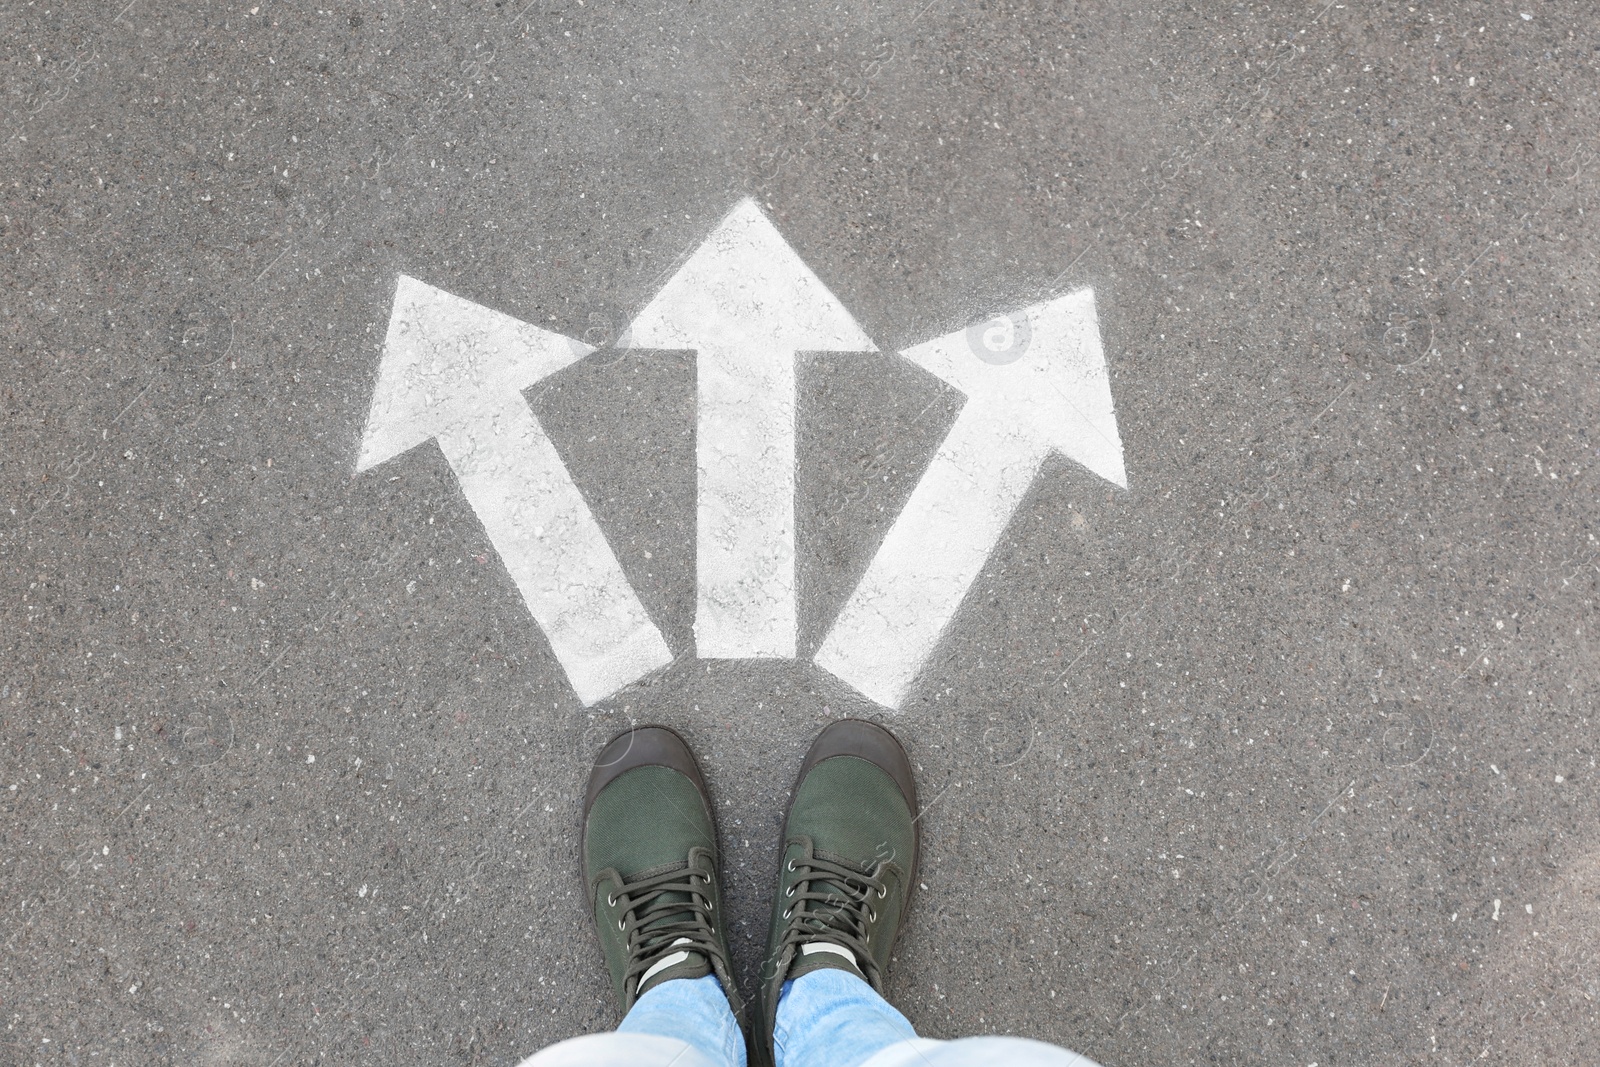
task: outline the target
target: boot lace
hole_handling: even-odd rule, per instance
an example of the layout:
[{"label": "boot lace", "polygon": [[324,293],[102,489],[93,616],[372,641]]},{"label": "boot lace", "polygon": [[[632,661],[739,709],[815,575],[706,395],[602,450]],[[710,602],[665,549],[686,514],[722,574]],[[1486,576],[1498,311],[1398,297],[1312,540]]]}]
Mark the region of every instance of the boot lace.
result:
[{"label": "boot lace", "polygon": [[686,865],[629,882],[607,900],[610,906],[623,908],[617,927],[626,935],[629,963],[625,978],[625,988],[634,993],[642,976],[663,958],[679,951],[698,952],[711,961],[724,962],[713,918],[712,879],[702,872]]},{"label": "boot lace", "polygon": [[868,944],[869,925],[879,917],[875,906],[887,896],[887,889],[881,877],[881,866],[868,870],[813,855],[788,860],[786,870],[797,877],[786,892],[790,902],[781,916],[787,922],[781,947],[786,952],[792,948],[797,953],[803,944],[821,942],[837,945],[850,951],[867,980],[876,987],[881,977]]}]

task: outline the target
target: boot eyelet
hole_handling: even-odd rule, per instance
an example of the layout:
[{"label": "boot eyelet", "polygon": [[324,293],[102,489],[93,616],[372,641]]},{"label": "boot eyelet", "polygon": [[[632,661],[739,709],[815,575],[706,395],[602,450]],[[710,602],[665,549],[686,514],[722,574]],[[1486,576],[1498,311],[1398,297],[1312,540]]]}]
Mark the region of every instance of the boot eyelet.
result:
[{"label": "boot eyelet", "polygon": [[796,869],[792,859],[787,862],[786,866],[786,870],[793,873]]},{"label": "boot eyelet", "polygon": [[783,912],[783,919],[787,920],[791,917],[794,910],[792,905]]},{"label": "boot eyelet", "polygon": [[607,900],[608,906],[615,907],[618,902],[618,898],[613,895],[608,895]]},{"label": "boot eyelet", "polygon": [[796,887],[791,885],[786,892],[786,897],[792,898],[795,893]]},{"label": "boot eyelet", "polygon": [[868,912],[868,918],[869,922],[877,922],[879,918],[878,913],[873,909],[869,907]]},{"label": "boot eyelet", "polygon": [[887,894],[887,890],[886,887],[880,887],[877,892],[877,898],[881,900],[885,898]]},{"label": "boot eyelet", "polygon": [[619,918],[617,926],[619,931],[624,931],[625,927],[624,920]]}]

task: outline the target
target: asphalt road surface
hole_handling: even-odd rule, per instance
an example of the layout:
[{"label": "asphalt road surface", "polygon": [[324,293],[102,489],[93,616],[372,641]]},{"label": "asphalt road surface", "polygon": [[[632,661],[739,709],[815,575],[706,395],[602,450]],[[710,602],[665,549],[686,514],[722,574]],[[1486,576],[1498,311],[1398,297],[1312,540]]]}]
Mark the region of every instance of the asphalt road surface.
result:
[{"label": "asphalt road surface", "polygon": [[[718,798],[737,966],[755,978],[785,793],[806,745],[830,717],[878,715],[902,736],[922,775],[925,874],[891,979],[891,995],[925,1036],[1017,1033],[1063,1043],[1110,1066],[1582,1063],[1600,1034],[1600,792],[1597,659],[1600,42],[1589,2],[1060,4],[958,0],[868,5],[612,2],[112,3],[11,0],[0,9],[0,339],[0,1064],[513,1064],[547,1043],[616,1022],[575,871],[581,782],[599,745],[630,722],[670,722],[698,747]],[[977,397],[900,353],[1089,288],[1124,480],[1059,447],[1017,476],[1005,409],[977,437],[954,432]],[[568,339],[566,361],[500,387],[496,408],[533,437],[478,424],[469,452],[538,439],[544,468],[449,459],[444,430],[357,471],[404,278],[444,292],[509,336]],[[928,566],[975,538],[974,571],[903,694],[879,701],[815,658],[940,457],[968,486],[922,512],[952,520]],[[750,270],[793,271],[839,336],[773,347],[755,398],[715,393],[711,346],[629,327],[680,276],[685,306],[713,291],[684,265],[740,209],[752,215]],[[611,584],[568,581],[518,515],[533,486],[561,505],[553,532]],[[602,616],[639,639],[614,673],[586,675]],[[706,557],[734,529],[775,541],[722,572]],[[708,410],[777,436],[715,444]],[[1038,320],[1021,366],[1071,339]],[[890,643],[929,623],[922,610],[881,616]],[[706,496],[726,474],[771,514]],[[920,603],[934,585],[900,575],[887,602]],[[754,558],[790,564],[743,586]]]}]

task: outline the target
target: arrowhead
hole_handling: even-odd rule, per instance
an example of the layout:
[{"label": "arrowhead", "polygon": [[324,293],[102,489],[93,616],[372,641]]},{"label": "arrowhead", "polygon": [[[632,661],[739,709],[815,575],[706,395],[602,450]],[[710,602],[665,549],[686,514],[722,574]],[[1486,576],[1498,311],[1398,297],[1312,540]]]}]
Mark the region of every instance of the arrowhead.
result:
[{"label": "arrowhead", "polygon": [[796,351],[878,351],[842,305],[792,249],[752,198],[739,202],[637,317],[618,346],[662,349],[709,348],[786,359]]},{"label": "arrowhead", "polygon": [[359,473],[431,439],[440,432],[467,423],[509,393],[515,393],[587,355],[591,347],[456,296],[400,274],[372,403],[356,469]]},{"label": "arrowhead", "polygon": [[1021,436],[1034,447],[1056,450],[1120,487],[1127,488],[1122,448],[1091,289],[1085,289],[904,350],[903,355],[966,394],[980,415],[993,424],[997,439]]}]

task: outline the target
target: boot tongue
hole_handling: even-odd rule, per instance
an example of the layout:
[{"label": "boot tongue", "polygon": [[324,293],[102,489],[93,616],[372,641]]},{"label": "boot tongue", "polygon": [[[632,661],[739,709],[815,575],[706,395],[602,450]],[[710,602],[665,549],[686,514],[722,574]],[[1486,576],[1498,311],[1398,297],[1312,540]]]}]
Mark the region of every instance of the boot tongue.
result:
[{"label": "boot tongue", "polygon": [[[655,914],[641,929],[646,934],[670,924],[693,920],[694,914],[692,910],[674,911],[658,911],[663,905],[680,904],[689,904],[693,898],[689,892],[678,890],[656,892],[648,906]],[[652,869],[644,874],[652,877],[677,871],[688,872],[690,867],[686,862]]]},{"label": "boot tongue", "polygon": [[[823,875],[811,881],[810,892],[824,894],[832,898],[836,903],[811,902],[807,918],[814,921],[822,919],[827,912],[836,909],[840,911],[847,909],[854,911],[862,907],[856,895],[859,891],[853,892],[833,877]],[[871,877],[871,872],[846,858],[830,852],[818,850],[815,854],[818,858],[865,877]],[[836,946],[839,951],[848,953],[851,960],[855,959],[854,954],[842,946]]]},{"label": "boot tongue", "polygon": [[[674,978],[697,977],[712,973],[709,961],[701,952],[677,947],[694,944],[691,938],[678,936],[671,944],[671,950],[665,952],[642,974],[637,987],[636,995],[641,995],[653,986]],[[666,926],[694,920],[694,913],[691,909],[661,911],[640,929],[645,936]],[[649,906],[653,910],[665,905],[691,903],[693,895],[684,891],[664,891],[655,895]],[[659,868],[650,874],[662,874],[673,868]],[[689,864],[679,864],[677,870],[689,871]]]},{"label": "boot tongue", "polygon": [[[834,876],[819,871],[812,881],[812,892],[834,894],[841,903],[853,899],[846,887],[840,884]],[[872,872],[846,857],[829,851],[819,849],[814,852],[814,857],[864,877],[870,877]]]},{"label": "boot tongue", "polygon": [[[843,970],[867,981],[866,976],[855,951],[826,939],[802,942],[790,966],[788,977],[791,980],[816,970],[833,969]],[[836,896],[841,903],[836,907],[853,908],[858,907],[851,892],[833,878],[821,877],[811,882],[811,892]],[[870,872],[843,856],[819,849],[815,854],[817,858],[869,877]],[[807,918],[819,918],[830,909],[828,905],[812,902]]]}]

